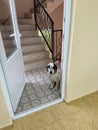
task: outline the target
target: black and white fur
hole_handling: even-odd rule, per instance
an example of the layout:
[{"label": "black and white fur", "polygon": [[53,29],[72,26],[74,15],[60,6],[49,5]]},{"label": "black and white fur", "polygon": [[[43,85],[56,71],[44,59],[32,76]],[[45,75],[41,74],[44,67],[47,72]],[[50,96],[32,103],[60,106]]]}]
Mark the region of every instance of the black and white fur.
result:
[{"label": "black and white fur", "polygon": [[49,63],[47,66],[47,71],[49,75],[51,82],[50,89],[51,87],[51,89],[55,87],[57,90],[60,86],[60,71],[57,66],[57,65],[53,63]]}]

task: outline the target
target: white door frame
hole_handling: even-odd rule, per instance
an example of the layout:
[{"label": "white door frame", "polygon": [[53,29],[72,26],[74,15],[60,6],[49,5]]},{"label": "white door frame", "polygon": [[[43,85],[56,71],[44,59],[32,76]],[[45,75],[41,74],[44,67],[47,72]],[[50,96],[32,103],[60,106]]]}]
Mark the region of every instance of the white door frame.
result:
[{"label": "white door frame", "polygon": [[62,57],[62,85],[61,83],[62,88],[61,92],[62,94],[61,99],[53,101],[45,105],[43,105],[34,109],[28,110],[24,113],[23,113],[16,115],[14,114],[11,104],[10,99],[7,88],[6,89],[6,84],[3,72],[3,69],[1,74],[2,76],[0,77],[0,81],[2,81],[2,87],[1,85],[4,94],[7,105],[8,110],[11,118],[14,119],[16,119],[24,116],[34,112],[42,109],[53,105],[63,101],[65,96],[66,78],[67,61],[68,47],[69,34],[70,26],[71,9],[72,0],[63,0],[67,2],[64,2],[64,9],[63,24],[63,40],[62,55],[63,59]]},{"label": "white door frame", "polygon": [[67,62],[68,58],[67,60],[68,56],[68,50],[69,36],[70,28],[71,14],[72,0],[63,0],[65,1],[64,4],[64,9],[63,24],[63,35],[62,50],[62,99],[65,100],[66,90],[67,90],[66,85],[67,71],[67,64],[68,60]]}]

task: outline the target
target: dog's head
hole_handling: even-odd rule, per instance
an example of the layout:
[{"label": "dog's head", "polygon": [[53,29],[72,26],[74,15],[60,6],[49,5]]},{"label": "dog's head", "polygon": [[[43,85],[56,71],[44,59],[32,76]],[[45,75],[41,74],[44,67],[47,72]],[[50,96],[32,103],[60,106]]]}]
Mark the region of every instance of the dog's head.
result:
[{"label": "dog's head", "polygon": [[52,74],[51,75],[56,73],[57,71],[57,65],[53,63],[49,63],[47,66],[47,70],[48,74]]}]

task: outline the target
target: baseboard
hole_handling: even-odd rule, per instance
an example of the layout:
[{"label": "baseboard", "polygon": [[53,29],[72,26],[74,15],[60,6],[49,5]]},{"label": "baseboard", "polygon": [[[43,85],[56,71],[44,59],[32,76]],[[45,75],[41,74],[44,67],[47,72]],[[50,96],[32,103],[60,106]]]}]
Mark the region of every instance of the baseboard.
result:
[{"label": "baseboard", "polygon": [[98,90],[94,90],[94,91],[84,93],[84,94],[73,98],[67,99],[68,98],[63,99],[66,100],[64,101],[68,103],[75,100],[79,100],[78,99],[91,94],[97,92]]},{"label": "baseboard", "polygon": [[10,121],[6,124],[4,123],[1,127],[0,125],[0,129],[5,128],[11,128],[13,125],[12,119],[10,119]]}]

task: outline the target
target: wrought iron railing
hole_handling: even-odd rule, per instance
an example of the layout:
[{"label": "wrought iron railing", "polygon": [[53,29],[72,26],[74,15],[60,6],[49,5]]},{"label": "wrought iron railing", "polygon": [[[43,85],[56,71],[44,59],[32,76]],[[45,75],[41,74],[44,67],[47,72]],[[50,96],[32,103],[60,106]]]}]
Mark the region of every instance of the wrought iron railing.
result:
[{"label": "wrought iron railing", "polygon": [[52,57],[53,61],[57,61],[58,59],[60,62],[61,58],[62,44],[62,30],[54,30],[54,23],[53,21],[45,9],[43,5],[43,2],[47,1],[45,0],[34,0],[34,8],[35,20],[36,26],[39,30],[41,33],[41,34],[45,41],[49,49],[52,54]]},{"label": "wrought iron railing", "polygon": [[54,55],[53,60],[56,61],[58,60],[61,61],[61,57],[62,47],[62,30],[54,30]]},{"label": "wrought iron railing", "polygon": [[4,25],[10,20],[11,16],[10,14],[2,23],[2,25]]},{"label": "wrought iron railing", "polygon": [[9,15],[4,21],[0,19],[0,23],[1,25],[5,25],[9,20],[11,16]]},{"label": "wrought iron railing", "polygon": [[42,4],[39,0],[34,0],[34,8],[35,20],[36,26],[39,30],[41,33],[41,34],[45,41],[52,55],[52,59],[54,56],[53,57],[54,44],[54,38],[53,40],[54,36],[53,37],[54,33],[53,34],[54,27],[54,22],[53,21],[45,9]]}]

